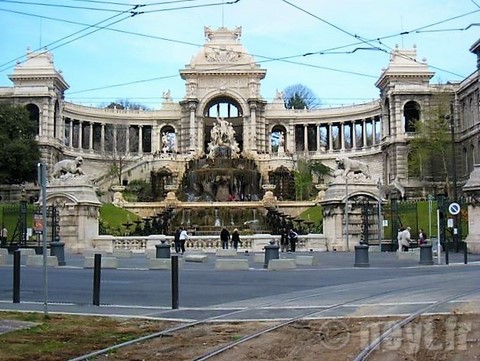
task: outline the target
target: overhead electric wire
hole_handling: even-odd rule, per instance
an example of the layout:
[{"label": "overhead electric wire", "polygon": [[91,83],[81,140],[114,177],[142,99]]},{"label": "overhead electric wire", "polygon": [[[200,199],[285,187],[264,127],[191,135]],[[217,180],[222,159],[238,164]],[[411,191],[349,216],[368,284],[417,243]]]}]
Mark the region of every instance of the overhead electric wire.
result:
[{"label": "overhead electric wire", "polygon": [[[93,33],[99,30],[106,29],[110,26],[115,24],[119,22],[119,21],[100,27],[97,26],[104,22],[114,18],[115,16],[110,18],[93,25],[85,24],[87,28],[76,32],[40,48],[34,51],[39,51],[48,47],[58,42],[82,32],[88,30],[88,28],[98,28],[96,30],[65,43],[57,46],[53,48],[49,48],[49,50],[54,50],[61,46],[66,45],[76,40],[80,39]],[[189,6],[174,8],[155,10],[158,11],[165,11],[180,10],[201,7],[224,5],[226,4],[228,5],[236,3],[241,0],[235,0],[227,2],[209,4],[205,4],[194,6]],[[154,5],[152,4],[145,5],[133,5],[132,9],[126,11],[122,11],[119,15],[129,12],[132,14],[121,21],[126,19],[140,14],[144,14],[146,12],[141,12],[133,11],[140,7]],[[9,64],[17,61],[25,57],[23,55],[5,63],[0,65],[0,73],[10,68],[11,66],[7,68],[2,68]],[[189,1],[198,1],[196,0],[185,0],[181,1],[173,1],[169,3],[175,3]],[[21,12],[4,9],[0,9],[0,11],[6,11],[19,13]],[[21,13],[25,15],[36,16],[46,18],[42,16],[34,15],[26,13]],[[70,21],[65,21],[71,23],[77,23]],[[9,0],[0,0],[0,1],[11,1]],[[54,18],[50,18],[48,19],[54,20]],[[193,44],[187,43],[191,46]],[[167,38],[162,40],[168,40]]]},{"label": "overhead electric wire", "polygon": [[123,11],[121,10],[112,9],[108,9],[92,7],[87,7],[79,6],[67,5],[48,3],[40,3],[27,1],[9,0],[0,0],[0,2],[5,3],[19,4],[28,5],[32,5],[48,7],[63,8],[73,9],[84,10],[100,11],[109,12],[123,13]]},{"label": "overhead electric wire", "polygon": [[[295,8],[300,11],[305,13],[314,18],[338,30],[343,33],[360,40],[362,42],[380,50],[387,53],[391,52],[393,49],[386,44],[382,43],[379,38],[371,40],[350,32],[320,17],[301,7],[294,4],[287,0],[281,0],[285,3]],[[418,29],[419,30],[429,27],[437,25],[475,13],[480,10],[476,10],[466,14],[462,14],[454,17],[431,24]],[[464,77],[464,76],[429,64],[429,67],[438,70],[460,77]],[[407,55],[400,52],[398,55],[399,56],[412,61],[417,62],[417,60]],[[380,44],[386,47],[390,50],[388,51],[385,49],[376,46],[371,43],[376,41]],[[399,35],[404,35],[409,32],[403,32]],[[475,24],[471,24],[468,28]]]},{"label": "overhead electric wire", "polygon": [[[111,23],[105,26],[100,27],[97,25],[104,23],[117,17],[123,14],[132,12],[130,10],[126,10],[121,14],[117,14],[113,16],[96,23],[96,24],[88,26],[85,28],[63,37],[62,38],[52,42],[45,46],[36,49],[34,52],[37,52],[42,50],[69,38],[76,35],[86,31],[89,29],[94,28],[94,30],[88,33],[75,38],[49,49],[49,50],[53,50],[61,46],[63,46],[98,31],[106,28],[106,26],[110,26],[125,20],[135,15],[129,15],[124,18]],[[3,69],[2,68],[9,64],[21,59],[25,56],[21,56],[14,59],[6,63],[0,65],[0,72],[1,72],[9,68]]]},{"label": "overhead electric wire", "polygon": [[[413,32],[419,29],[411,31],[376,39],[364,40],[360,37],[344,30],[322,19],[321,20],[338,29],[359,40],[358,42],[351,44],[337,47],[326,50],[318,51],[277,58],[268,57],[256,54],[249,54],[259,58],[267,59],[263,61],[258,61],[258,63],[263,63],[275,61],[280,61],[298,65],[305,66],[356,75],[375,78],[377,76],[327,67],[288,60],[293,58],[304,57],[316,54],[323,55],[336,53],[332,50],[344,48],[351,46],[374,41]],[[100,28],[103,29],[128,34],[166,41],[188,45],[199,47],[206,47],[206,45],[197,44],[185,41],[181,41],[162,37],[121,30],[112,28],[108,28],[105,26]],[[129,82],[94,88],[70,93],[73,94],[90,91],[129,85],[133,84],[159,80],[170,78],[178,77],[178,73],[174,75],[169,75],[147,79],[143,79]],[[362,47],[358,47],[353,50],[344,53],[353,53],[359,50],[376,50],[384,52],[387,51],[376,46],[372,46],[368,48]],[[461,15],[419,28],[421,29],[464,16],[480,11],[480,9],[466,14]],[[25,15],[36,16],[53,20],[82,25],[88,25],[76,22],[23,13]],[[224,3],[219,3],[216,5],[234,4],[240,0]],[[74,0],[79,1],[105,3],[111,3],[102,1]],[[149,6],[162,4],[163,6],[166,2],[161,3],[147,4]],[[182,1],[171,1],[170,3],[176,2],[195,1],[193,0],[186,0]],[[216,69],[232,68],[231,66]],[[209,69],[206,71],[215,71],[215,69]],[[461,77],[462,75],[450,73]],[[449,72],[445,70],[436,68],[446,72]],[[95,25],[90,25],[90,27],[95,27]],[[66,44],[64,44],[56,47],[57,48]],[[0,9],[6,11],[11,10]],[[287,0],[286,3],[290,4]],[[79,38],[72,40],[73,41]]]}]

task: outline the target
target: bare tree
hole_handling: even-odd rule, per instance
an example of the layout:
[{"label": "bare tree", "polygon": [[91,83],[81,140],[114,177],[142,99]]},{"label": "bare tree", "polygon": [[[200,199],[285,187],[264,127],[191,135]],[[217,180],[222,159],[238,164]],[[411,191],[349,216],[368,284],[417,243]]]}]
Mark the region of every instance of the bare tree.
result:
[{"label": "bare tree", "polygon": [[297,84],[286,87],[283,92],[285,107],[288,109],[312,109],[317,108],[321,105],[320,101],[311,89],[301,84]]},{"label": "bare tree", "polygon": [[146,106],[142,104],[131,102],[127,99],[117,99],[116,101],[112,102],[107,105],[103,105],[104,108],[113,109],[124,109],[129,110],[127,109],[136,110],[148,110],[150,109]]},{"label": "bare tree", "polygon": [[122,176],[126,167],[138,149],[139,140],[138,136],[139,136],[137,129],[124,124],[108,124],[105,129],[105,157],[109,160],[110,166],[109,172],[112,177],[115,177],[120,186],[122,183]]}]

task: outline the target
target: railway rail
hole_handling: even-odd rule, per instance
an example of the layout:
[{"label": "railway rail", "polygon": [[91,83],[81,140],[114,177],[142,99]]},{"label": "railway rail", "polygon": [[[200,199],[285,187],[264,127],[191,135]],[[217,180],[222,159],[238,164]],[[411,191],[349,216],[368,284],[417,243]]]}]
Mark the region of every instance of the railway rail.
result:
[{"label": "railway rail", "polygon": [[[95,360],[96,357],[118,349],[147,341],[156,338],[170,335],[192,327],[217,321],[227,317],[231,317],[254,309],[270,307],[280,304],[296,301],[302,301],[324,295],[324,292],[320,291],[298,296],[271,302],[267,302],[252,307],[248,307],[222,313],[218,315],[186,323],[164,330],[140,337],[129,341],[99,350],[69,360],[74,361]],[[301,320],[319,316],[329,311],[346,306],[353,303],[391,294],[400,291],[406,291],[418,287],[418,284],[414,286],[399,288],[392,284],[392,289],[388,291],[384,291],[347,300],[344,302],[322,307],[322,309],[309,310],[295,317],[291,317],[265,329],[249,334],[235,341],[211,351],[194,359],[196,361],[201,361],[208,360],[219,354],[224,353],[233,348],[266,334]],[[401,327],[416,318],[434,308],[464,296],[478,291],[478,287],[467,292],[460,293],[436,302],[420,309],[416,312],[397,322],[364,349],[357,357],[354,361],[362,361],[367,360],[368,355],[377,347],[395,330]],[[359,291],[367,286],[363,285],[356,287]],[[428,292],[428,284],[425,284],[425,291]],[[336,293],[343,292],[340,288]]]}]

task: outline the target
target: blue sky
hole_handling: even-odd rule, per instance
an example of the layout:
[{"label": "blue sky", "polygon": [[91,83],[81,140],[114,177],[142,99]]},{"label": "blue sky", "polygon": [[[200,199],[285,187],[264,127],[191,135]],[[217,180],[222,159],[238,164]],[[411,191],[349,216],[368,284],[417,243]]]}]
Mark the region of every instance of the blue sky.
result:
[{"label": "blue sky", "polygon": [[[227,0],[110,1],[84,0],[0,0],[0,86],[12,86],[7,74],[12,74],[15,61],[24,59],[27,47],[33,50],[46,47],[52,51],[56,68],[61,70],[70,88],[66,93],[66,100],[81,104],[97,106],[118,99],[125,99],[154,108],[160,108],[163,92],[170,89],[173,99],[179,102],[184,96],[184,85],[179,73],[204,43],[204,26],[233,28],[242,25],[242,44],[268,72],[261,86],[261,94],[267,101],[271,101],[277,89],[281,90],[290,85],[300,83],[311,89],[326,107],[366,102],[378,98],[379,93],[374,84],[389,61],[389,51],[397,45],[401,48],[411,48],[416,44],[418,61],[425,58],[435,73],[432,83],[462,80],[476,69],[476,57],[468,51],[472,44],[480,38],[480,0],[241,0],[232,4]],[[145,12],[131,17],[129,11]],[[100,30],[87,25],[106,27]],[[134,10],[134,4],[145,4]]]}]

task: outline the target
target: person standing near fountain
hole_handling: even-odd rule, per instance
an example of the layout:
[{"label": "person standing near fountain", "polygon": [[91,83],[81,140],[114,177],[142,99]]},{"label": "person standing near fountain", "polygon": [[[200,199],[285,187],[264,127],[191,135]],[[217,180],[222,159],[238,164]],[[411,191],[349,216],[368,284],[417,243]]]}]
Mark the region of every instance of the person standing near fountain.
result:
[{"label": "person standing near fountain", "polygon": [[181,229],[179,236],[180,244],[182,255],[184,254],[185,250],[185,245],[186,241],[188,238],[188,234],[185,228],[184,227],[180,227],[180,231]]},{"label": "person standing near fountain", "polygon": [[240,239],[238,230],[239,229],[235,228],[232,234],[232,240],[233,246],[237,251],[238,247],[239,242],[240,244]]},{"label": "person standing near fountain", "polygon": [[220,237],[222,244],[222,248],[224,249],[228,249],[228,245],[230,238],[230,234],[228,230],[224,227],[220,233]]},{"label": "person standing near fountain", "polygon": [[296,244],[298,240],[298,233],[293,230],[293,228],[289,230],[288,236],[290,243],[290,250],[291,252],[295,252],[296,248]]},{"label": "person standing near fountain", "polygon": [[180,235],[182,230],[182,227],[179,227],[176,231],[174,237],[174,241],[175,251],[177,254],[180,253],[181,249]]}]

